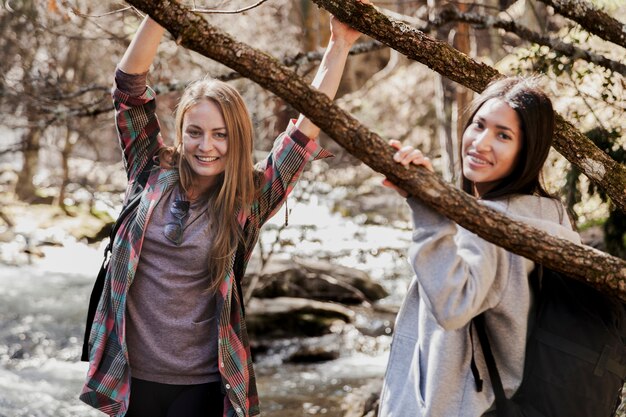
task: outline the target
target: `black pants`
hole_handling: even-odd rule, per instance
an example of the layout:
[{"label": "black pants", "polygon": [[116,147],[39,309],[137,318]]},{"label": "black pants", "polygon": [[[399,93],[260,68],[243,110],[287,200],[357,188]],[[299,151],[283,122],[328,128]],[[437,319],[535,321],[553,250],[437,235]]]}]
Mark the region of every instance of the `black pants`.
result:
[{"label": "black pants", "polygon": [[221,383],[217,382],[194,385],[172,385],[153,382],[132,378],[129,408],[125,417],[222,417],[224,397],[221,391]]}]

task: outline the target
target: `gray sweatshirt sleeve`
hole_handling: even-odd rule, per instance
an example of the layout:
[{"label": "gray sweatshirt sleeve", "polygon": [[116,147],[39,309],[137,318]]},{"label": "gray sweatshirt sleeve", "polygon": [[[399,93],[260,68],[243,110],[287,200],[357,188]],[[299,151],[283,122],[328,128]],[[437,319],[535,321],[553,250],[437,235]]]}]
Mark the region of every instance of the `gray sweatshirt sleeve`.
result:
[{"label": "gray sweatshirt sleeve", "polygon": [[489,308],[497,306],[509,275],[510,253],[499,247],[456,225],[455,223],[426,206],[417,199],[409,198],[408,202],[412,212],[414,230],[409,255],[418,283],[421,297],[439,325],[448,330],[458,329],[465,325],[474,317]]}]

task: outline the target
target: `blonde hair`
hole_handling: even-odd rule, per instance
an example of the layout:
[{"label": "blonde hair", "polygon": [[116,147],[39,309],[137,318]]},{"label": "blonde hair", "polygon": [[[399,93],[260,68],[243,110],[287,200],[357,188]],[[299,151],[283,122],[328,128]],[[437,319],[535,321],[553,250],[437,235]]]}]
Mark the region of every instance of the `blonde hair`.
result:
[{"label": "blonde hair", "polygon": [[255,193],[252,153],[253,139],[253,129],[250,115],[240,94],[231,86],[218,80],[206,78],[194,82],[186,88],[178,104],[176,112],[176,138],[174,146],[162,149],[160,155],[162,161],[166,161],[178,169],[182,188],[187,192],[193,189],[195,175],[184,155],[183,146],[183,121],[188,110],[205,99],[216,104],[220,110],[226,125],[228,145],[225,164],[225,171],[221,174],[210,192],[209,208],[211,212],[210,223],[213,238],[208,260],[211,281],[208,290],[217,291],[230,266],[230,260],[242,238],[242,231],[235,216],[237,210],[244,210],[252,203]]}]

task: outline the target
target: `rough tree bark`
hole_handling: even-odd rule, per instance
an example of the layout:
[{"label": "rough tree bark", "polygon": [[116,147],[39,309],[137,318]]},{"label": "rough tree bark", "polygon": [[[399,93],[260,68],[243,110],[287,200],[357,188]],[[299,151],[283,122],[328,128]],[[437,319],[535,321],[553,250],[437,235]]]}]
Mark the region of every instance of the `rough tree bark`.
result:
[{"label": "rough tree bark", "polygon": [[347,150],[375,170],[382,173],[412,195],[416,196],[442,214],[487,240],[516,253],[582,280],[604,292],[626,301],[626,262],[589,247],[581,246],[549,235],[486,207],[464,192],[444,182],[440,177],[421,168],[404,169],[393,161],[393,149],[380,137],[363,126],[349,114],[335,105],[327,96],[312,88],[294,72],[283,66],[274,58],[234,39],[212,26],[204,19],[173,0],[126,0],[131,4],[149,15],[171,32],[180,45],[223,63],[289,102],[294,108],[303,113]]},{"label": "rough tree bark", "polygon": [[626,25],[608,15],[585,0],[539,0],[547,5],[552,6],[556,12],[576,22],[587,31],[606,40],[626,48]]},{"label": "rough tree bark", "polygon": [[[422,63],[441,74],[477,92],[481,92],[490,81],[503,76],[497,70],[485,64],[480,63],[461,53],[446,43],[431,38],[420,31],[401,22],[389,18],[378,11],[372,6],[363,4],[355,0],[312,0],[339,18],[364,33],[410,58]],[[603,189],[621,211],[626,212],[626,167],[618,163],[598,148],[579,131],[557,114],[557,122],[553,147],[572,163],[580,168],[583,173]]]}]

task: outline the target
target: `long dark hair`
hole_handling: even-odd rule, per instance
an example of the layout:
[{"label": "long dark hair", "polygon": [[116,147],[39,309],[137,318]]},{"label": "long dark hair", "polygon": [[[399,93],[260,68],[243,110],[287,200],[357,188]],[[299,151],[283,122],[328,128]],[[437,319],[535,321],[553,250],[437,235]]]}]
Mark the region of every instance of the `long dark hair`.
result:
[{"label": "long dark hair", "polygon": [[[522,136],[522,145],[516,160],[516,164],[511,174],[501,180],[490,190],[480,197],[484,199],[494,199],[513,194],[524,194],[551,197],[542,184],[542,169],[549,152],[552,143],[555,123],[555,119],[551,101],[545,93],[537,87],[537,78],[519,77],[509,77],[493,81],[471,104],[463,131],[470,125],[477,111],[488,101],[492,99],[498,99],[503,101],[515,111],[519,119]],[[474,193],[474,183],[463,176],[462,181],[462,189],[470,194]]]}]

